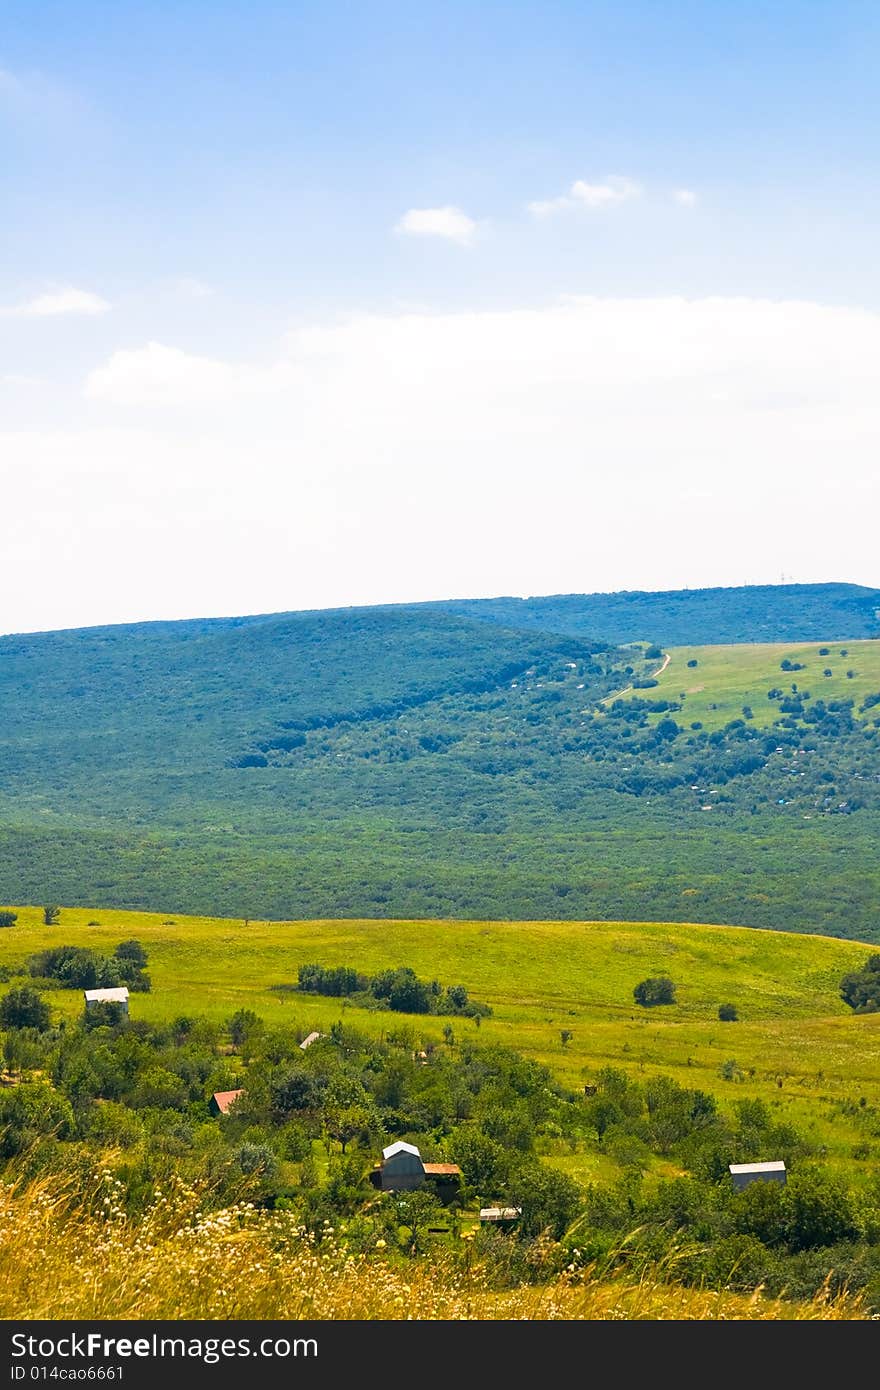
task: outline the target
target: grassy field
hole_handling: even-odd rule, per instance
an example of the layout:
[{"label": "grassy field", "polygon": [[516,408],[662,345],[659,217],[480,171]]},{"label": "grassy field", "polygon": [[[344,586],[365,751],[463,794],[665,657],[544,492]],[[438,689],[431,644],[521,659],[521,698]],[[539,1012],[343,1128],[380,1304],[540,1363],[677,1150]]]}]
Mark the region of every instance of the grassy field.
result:
[{"label": "grassy field", "polygon": [[[681,719],[702,721],[707,729],[719,727],[742,714],[743,704],[752,708],[756,725],[767,726],[779,717],[778,701],[768,701],[767,690],[776,687],[788,691],[793,681],[815,699],[854,698],[857,710],[866,695],[880,690],[880,640],[859,640],[840,643],[752,644],[681,647],[671,649],[671,660],[650,695],[677,700],[682,692],[686,693]],[[804,670],[785,672],[779,665],[785,659],[803,665]],[[687,666],[690,659],[699,663],[694,669]],[[830,678],[823,675],[826,668],[832,671]]]},{"label": "grassy field", "polygon": [[[441,1041],[444,1019],[351,1008],[339,1000],[279,992],[272,987],[295,982],[300,963],[351,964],[370,974],[383,966],[411,965],[420,976],[465,984],[473,997],[491,1004],[495,1015],[481,1024],[480,1040],[497,1040],[541,1060],[572,1088],[588,1082],[608,1063],[638,1075],[664,1072],[714,1093],[725,1104],[746,1096],[762,1096],[812,1140],[831,1166],[845,1168],[852,1178],[867,1172],[880,1147],[880,1015],[855,1017],[837,995],[840,976],[862,962],[871,948],[834,939],[725,927],[654,923],[381,921],[249,922],[143,913],[62,909],[60,925],[45,927],[38,908],[19,908],[18,924],[0,933],[0,966],[21,964],[31,952],[52,944],[75,943],[110,952],[119,941],[135,935],[147,948],[153,992],[131,996],[131,1017],[158,1020],[200,1014],[220,1021],[245,1006],[275,1025],[324,1030],[340,1016],[375,1035],[408,1023],[420,1037]],[[678,988],[678,1004],[644,1011],[631,1000],[634,984],[657,972],[671,975]],[[582,1180],[611,1176],[603,1159],[561,1148],[545,1156]],[[72,1017],[82,1008],[81,992],[58,990],[48,996],[59,1014]],[[718,1005],[736,1003],[741,1021],[725,1024],[717,1020]],[[454,1020],[456,1036],[474,1035],[474,1021]],[[721,1072],[733,1060],[732,1078]],[[562,1029],[573,1035],[563,1046]]]},{"label": "grassy field", "polygon": [[495,1291],[478,1257],[462,1265],[434,1250],[431,1260],[395,1261],[351,1255],[327,1237],[318,1248],[302,1238],[290,1216],[234,1207],[218,1215],[198,1212],[200,1193],[175,1187],[162,1194],[141,1222],[70,1210],[69,1195],[56,1184],[37,1181],[15,1196],[9,1187],[0,1188],[0,1319],[158,1319],[485,1320],[854,1320],[869,1316],[861,1299],[844,1295],[799,1302],[676,1286],[654,1276],[631,1281],[603,1279],[587,1269],[536,1285]]}]

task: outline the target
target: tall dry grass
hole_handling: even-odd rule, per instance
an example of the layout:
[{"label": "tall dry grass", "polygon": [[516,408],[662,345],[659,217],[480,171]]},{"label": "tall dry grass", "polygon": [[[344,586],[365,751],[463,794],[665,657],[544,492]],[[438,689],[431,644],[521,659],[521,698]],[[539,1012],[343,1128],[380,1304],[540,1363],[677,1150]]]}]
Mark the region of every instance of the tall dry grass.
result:
[{"label": "tall dry grass", "polygon": [[596,1278],[588,1270],[563,1276],[546,1285],[491,1291],[481,1262],[454,1262],[445,1254],[404,1261],[378,1248],[368,1255],[347,1253],[331,1230],[317,1243],[286,1213],[265,1213],[243,1203],[220,1212],[201,1212],[199,1193],[181,1183],[157,1194],[146,1215],[133,1222],[120,1209],[114,1177],[107,1171],[87,1207],[51,1180],[37,1180],[22,1188],[0,1187],[0,1316],[4,1319],[383,1319],[748,1320],[861,1319],[867,1316],[858,1299],[820,1297],[807,1304],[682,1288],[653,1278],[629,1283]]}]

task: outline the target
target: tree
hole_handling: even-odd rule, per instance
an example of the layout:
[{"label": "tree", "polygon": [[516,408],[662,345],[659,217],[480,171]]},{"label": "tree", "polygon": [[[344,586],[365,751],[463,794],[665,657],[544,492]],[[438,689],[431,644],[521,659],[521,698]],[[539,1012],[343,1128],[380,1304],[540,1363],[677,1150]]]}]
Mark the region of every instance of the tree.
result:
[{"label": "tree", "polygon": [[548,1230],[554,1238],[559,1239],[578,1213],[582,1199],[581,1189],[567,1174],[540,1164],[524,1165],[515,1172],[507,1190],[505,1204],[520,1209],[521,1215],[515,1227],[521,1237],[535,1237]]},{"label": "tree", "polygon": [[43,906],[43,919],[44,925],[54,925],[58,924],[60,916],[60,907],[54,906]]},{"label": "tree", "polygon": [[880,1010],[880,954],[872,954],[860,970],[850,972],[843,977],[840,984],[841,997],[858,1013],[872,1013]]},{"label": "tree", "polygon": [[0,928],[12,927],[17,920],[17,914],[10,910],[0,910]]},{"label": "tree", "polygon": [[726,1004],[721,1004],[718,1009],[718,1017],[720,1021],[729,1022],[738,1021],[738,1011],[735,1005],[728,1003]]},{"label": "tree", "polygon": [[258,1016],[253,1010],[245,1009],[240,1009],[230,1018],[228,1026],[231,1042],[238,1047],[247,1041],[255,1031],[259,1031],[263,1026]]},{"label": "tree", "polygon": [[334,1107],[326,1112],[325,1123],[328,1134],[341,1144],[342,1154],[346,1153],[348,1143],[353,1139],[369,1135],[370,1131],[377,1123],[377,1118],[373,1110],[367,1106],[355,1104],[341,1107]]},{"label": "tree", "polygon": [[274,1085],[272,1094],[273,1104],[276,1111],[283,1115],[316,1108],[319,1104],[324,1089],[318,1079],[301,1070],[291,1072]]},{"label": "tree", "polygon": [[121,1004],[115,1001],[99,1000],[86,1007],[84,1019],[86,1029],[90,1030],[101,1027],[118,1027],[128,1019]]},{"label": "tree", "polygon": [[652,1007],[657,1005],[672,1004],[676,1002],[675,986],[672,980],[666,976],[650,977],[638,984],[633,991],[635,1001],[644,1007]]},{"label": "tree", "polygon": [[445,1224],[445,1214],[442,1206],[434,1194],[424,1188],[393,1196],[388,1203],[396,1226],[402,1226],[409,1231],[407,1246],[411,1254],[418,1254],[424,1247],[430,1227]]},{"label": "tree", "polygon": [[68,1138],[74,1129],[73,1113],[69,1102],[44,1082],[22,1084],[0,1093],[0,1158],[12,1157],[49,1135],[62,1139]]},{"label": "tree", "polygon": [[0,1025],[5,1028],[33,1028],[41,1032],[45,1031],[49,1028],[50,1013],[49,1006],[35,989],[26,986],[9,990],[0,1003]]},{"label": "tree", "polygon": [[134,965],[139,969],[144,969],[148,962],[147,952],[141,943],[135,939],[130,939],[122,942],[115,948],[114,955],[118,960],[128,962]]},{"label": "tree", "polygon": [[698,665],[698,659],[689,659],[686,665],[690,668],[696,668]]},{"label": "tree", "polygon": [[573,1038],[573,1032],[568,1029],[563,1029],[560,1033],[561,1043],[564,1048]]},{"label": "tree", "polygon": [[855,1238],[858,1233],[850,1200],[844,1189],[829,1176],[813,1171],[797,1171],[789,1180],[785,1188],[786,1226],[786,1241],[793,1251],[829,1246],[841,1241]]}]

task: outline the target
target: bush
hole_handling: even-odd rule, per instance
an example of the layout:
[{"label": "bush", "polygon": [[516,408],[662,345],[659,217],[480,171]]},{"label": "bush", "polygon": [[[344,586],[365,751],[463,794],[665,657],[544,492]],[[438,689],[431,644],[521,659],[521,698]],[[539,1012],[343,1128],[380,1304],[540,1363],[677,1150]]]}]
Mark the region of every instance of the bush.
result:
[{"label": "bush", "polygon": [[146,951],[142,944],[136,939],[130,939],[119,943],[114,952],[115,957],[121,961],[129,962],[139,969],[144,969],[148,963],[148,959]]},{"label": "bush", "polygon": [[858,1013],[872,1013],[880,1010],[880,954],[873,954],[860,970],[851,972],[844,976],[840,984],[841,997]]},{"label": "bush", "polygon": [[46,1031],[49,1026],[50,1014],[49,1007],[36,990],[27,986],[9,990],[0,1003],[0,1025],[5,1028],[33,1028],[41,1032]]},{"label": "bush", "polygon": [[2,910],[0,913],[0,928],[12,927],[17,920],[17,914],[10,910]]},{"label": "bush", "polygon": [[58,924],[60,916],[60,908],[57,906],[43,906],[43,919],[44,925],[54,925]]},{"label": "bush", "polygon": [[721,1004],[718,1009],[718,1017],[720,1021],[729,1022],[738,1021],[738,1011],[735,1005],[728,1003],[726,1004]]},{"label": "bush", "polygon": [[634,999],[639,1004],[645,1007],[652,1007],[657,1005],[672,1004],[676,1002],[675,985],[669,977],[651,977],[639,983],[633,990]]}]

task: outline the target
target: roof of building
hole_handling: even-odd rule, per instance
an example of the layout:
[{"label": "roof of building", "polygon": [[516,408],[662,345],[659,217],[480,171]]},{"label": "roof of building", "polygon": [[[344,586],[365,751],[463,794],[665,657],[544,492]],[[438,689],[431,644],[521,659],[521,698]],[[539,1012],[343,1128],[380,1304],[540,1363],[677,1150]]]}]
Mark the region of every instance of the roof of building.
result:
[{"label": "roof of building", "polygon": [[312,1031],[309,1035],[300,1042],[299,1046],[301,1050],[307,1049],[311,1044],[325,1036],[325,1035],[317,1031]]},{"label": "roof of building", "polygon": [[782,1172],[786,1171],[786,1166],[784,1161],[774,1161],[740,1164],[729,1164],[729,1170],[731,1174],[742,1174],[764,1172]]},{"label": "roof of building", "polygon": [[503,1208],[496,1206],[485,1207],[480,1209],[479,1214],[481,1220],[511,1220],[518,1219],[521,1214],[521,1209],[516,1207],[507,1207]]},{"label": "roof of building", "polygon": [[451,1163],[424,1163],[423,1165],[426,1175],[441,1176],[452,1176],[461,1174],[461,1170],[458,1165]]},{"label": "roof of building", "polygon": [[221,1114],[227,1114],[234,1103],[243,1093],[243,1088],[233,1090],[214,1093],[212,1097]]},{"label": "roof of building", "polygon": [[405,1152],[415,1156],[421,1158],[420,1150],[415,1146],[402,1141],[398,1141],[382,1149],[383,1160],[386,1160],[399,1154]]},{"label": "roof of building", "polygon": [[128,987],[102,988],[84,990],[85,1002],[127,1002],[129,995]]}]

